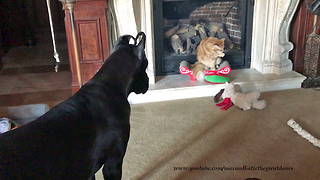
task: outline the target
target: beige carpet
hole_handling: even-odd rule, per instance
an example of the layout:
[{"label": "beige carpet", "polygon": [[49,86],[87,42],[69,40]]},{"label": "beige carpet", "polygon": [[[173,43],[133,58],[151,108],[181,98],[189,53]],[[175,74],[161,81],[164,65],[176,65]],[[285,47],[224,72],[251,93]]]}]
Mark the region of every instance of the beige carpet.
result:
[{"label": "beige carpet", "polygon": [[[136,105],[132,105],[131,130],[131,135],[123,166],[123,180],[129,180],[133,179],[162,180],[243,180],[252,176],[264,180],[318,180],[320,176],[320,148],[316,147],[301,137],[286,124],[288,120],[292,118],[304,128],[320,140],[320,92],[312,89],[297,89],[262,93],[261,98],[267,100],[267,108],[263,110],[255,110],[243,111],[234,106],[226,111],[221,111],[215,104],[212,97],[180,100]],[[213,170],[190,170],[192,168],[212,168]],[[174,170],[175,167],[188,167],[188,170]],[[102,179],[100,172],[98,172],[98,180]],[[275,167],[267,171],[266,167]],[[279,170],[284,168],[288,170]]]}]

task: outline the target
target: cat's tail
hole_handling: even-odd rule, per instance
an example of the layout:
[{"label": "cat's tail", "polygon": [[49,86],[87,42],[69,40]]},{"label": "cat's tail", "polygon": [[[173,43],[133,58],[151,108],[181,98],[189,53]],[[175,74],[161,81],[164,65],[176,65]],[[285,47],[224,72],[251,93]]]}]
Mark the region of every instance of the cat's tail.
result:
[{"label": "cat's tail", "polygon": [[205,65],[198,61],[194,64],[193,64],[191,69],[193,73],[192,73],[195,79],[196,77],[197,81],[203,81],[201,82],[205,81],[205,74],[204,69],[205,71]]}]

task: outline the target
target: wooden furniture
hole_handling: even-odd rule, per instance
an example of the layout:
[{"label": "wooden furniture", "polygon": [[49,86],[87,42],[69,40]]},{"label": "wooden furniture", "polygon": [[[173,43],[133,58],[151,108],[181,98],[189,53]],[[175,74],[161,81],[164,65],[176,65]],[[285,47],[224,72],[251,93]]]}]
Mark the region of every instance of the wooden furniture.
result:
[{"label": "wooden furniture", "polygon": [[[106,11],[107,5],[107,0],[78,0],[75,5],[74,12],[74,16],[76,32],[78,40],[78,44],[80,65],[81,79],[83,84],[90,80],[93,76],[101,67],[103,63],[107,58],[110,54],[109,49],[109,41],[108,36]],[[72,92],[75,93],[79,88],[77,77],[77,73],[76,64],[74,56],[74,49],[69,11],[64,5],[63,9],[65,12],[65,25],[67,38],[69,58],[72,75]]]},{"label": "wooden furniture", "polygon": [[[295,17],[293,18],[292,25],[292,29],[291,33],[290,38],[294,45],[294,49],[290,53],[290,59],[292,59],[294,67],[294,70],[300,73],[303,73],[304,66],[304,62],[306,43],[306,36],[312,32],[312,30],[315,16],[310,12],[307,9],[306,4],[306,0],[301,0],[298,7]],[[320,32],[320,18],[318,15],[317,22],[317,27],[316,32],[319,36]],[[320,71],[320,60],[318,60],[318,71],[319,73]],[[318,72],[318,77],[320,75]]]}]

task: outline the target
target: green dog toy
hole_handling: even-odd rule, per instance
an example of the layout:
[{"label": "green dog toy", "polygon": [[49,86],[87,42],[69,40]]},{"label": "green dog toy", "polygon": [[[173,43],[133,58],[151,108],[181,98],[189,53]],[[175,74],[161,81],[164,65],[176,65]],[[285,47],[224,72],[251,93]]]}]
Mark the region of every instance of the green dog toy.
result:
[{"label": "green dog toy", "polygon": [[206,81],[211,83],[218,84],[224,83],[229,81],[229,78],[225,76],[217,75],[206,75],[205,78]]}]

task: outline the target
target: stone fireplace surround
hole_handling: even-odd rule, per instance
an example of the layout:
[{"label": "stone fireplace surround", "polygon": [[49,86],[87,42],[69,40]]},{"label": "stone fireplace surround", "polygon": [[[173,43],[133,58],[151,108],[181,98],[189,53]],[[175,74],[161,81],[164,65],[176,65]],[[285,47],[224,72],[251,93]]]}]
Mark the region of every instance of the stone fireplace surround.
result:
[{"label": "stone fireplace surround", "polygon": [[[252,36],[252,46],[251,65],[250,69],[256,70],[261,76],[271,76],[269,75],[278,76],[286,75],[289,73],[296,73],[292,76],[299,77],[298,83],[303,81],[305,77],[297,73],[293,72],[293,66],[292,62],[289,58],[289,53],[293,48],[293,44],[289,42],[290,24],[298,5],[299,0],[255,0],[254,3],[253,31]],[[134,35],[140,30],[145,32],[147,36],[147,44],[146,51],[149,62],[149,65],[147,70],[150,80],[150,84],[155,84],[156,82],[154,62],[154,55],[152,13],[152,0],[143,0],[139,1],[125,0],[113,0],[110,5],[113,9],[116,16],[117,24],[119,35],[126,34],[130,34]],[[129,7],[134,7],[132,8],[124,8],[124,6]],[[295,88],[299,87],[297,84]]]}]

